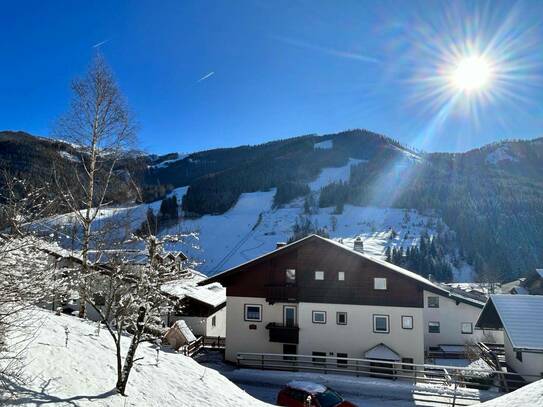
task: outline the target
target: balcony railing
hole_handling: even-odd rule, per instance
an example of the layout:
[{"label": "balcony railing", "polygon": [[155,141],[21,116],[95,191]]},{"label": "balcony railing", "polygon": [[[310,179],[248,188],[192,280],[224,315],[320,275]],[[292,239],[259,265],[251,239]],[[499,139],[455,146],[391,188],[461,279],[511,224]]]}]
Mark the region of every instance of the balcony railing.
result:
[{"label": "balcony railing", "polygon": [[280,302],[298,302],[298,287],[293,285],[270,285],[266,287],[266,298],[267,302],[271,303]]},{"label": "balcony railing", "polygon": [[298,344],[299,340],[299,327],[295,326],[286,326],[282,324],[276,323],[268,323],[266,327],[269,331],[269,342],[275,342],[291,344]]}]

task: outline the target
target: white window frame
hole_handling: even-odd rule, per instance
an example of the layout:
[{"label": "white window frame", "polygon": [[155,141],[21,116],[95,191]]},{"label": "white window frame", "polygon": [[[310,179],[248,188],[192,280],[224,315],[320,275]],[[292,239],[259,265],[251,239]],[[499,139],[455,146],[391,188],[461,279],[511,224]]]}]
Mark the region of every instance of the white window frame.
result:
[{"label": "white window frame", "polygon": [[314,276],[315,280],[319,281],[323,281],[324,279],[324,271],[315,271],[315,272]]},{"label": "white window frame", "polygon": [[[464,334],[473,334],[473,323],[471,322],[462,322],[461,325],[461,333]],[[464,330],[464,326],[466,325],[469,325],[469,329],[468,331]]]},{"label": "white window frame", "polygon": [[[262,322],[262,305],[260,304],[244,304],[244,320],[248,322]],[[248,308],[251,307],[257,307],[259,310],[259,317],[258,319],[248,318]]]},{"label": "white window frame", "polygon": [[375,277],[374,280],[374,290],[387,290],[387,278],[381,277]]},{"label": "white window frame", "polygon": [[[389,334],[390,332],[390,317],[389,315],[381,314],[374,314],[373,317],[373,332],[376,333],[385,334]],[[386,331],[384,330],[379,330],[375,329],[377,328],[376,322],[378,318],[384,318],[386,321]]]},{"label": "white window frame", "polygon": [[[405,315],[404,314],[401,318],[401,321],[402,329],[408,329],[412,330],[414,327],[414,320],[413,316]],[[405,322],[407,321],[411,321],[407,324]]]},{"label": "white window frame", "polygon": [[[437,334],[441,333],[440,328],[440,322],[438,321],[429,321],[428,324],[428,333],[433,334]],[[438,328],[438,332],[433,332],[430,330],[430,326],[437,326]]]},{"label": "white window frame", "polygon": [[[326,324],[327,319],[326,312],[327,311],[312,311],[312,323],[317,324]],[[316,321],[315,316],[317,314],[322,314],[324,317],[324,321]]]},{"label": "white window frame", "polygon": [[338,274],[338,281],[344,281],[345,279],[345,272],[343,271],[339,271]]}]

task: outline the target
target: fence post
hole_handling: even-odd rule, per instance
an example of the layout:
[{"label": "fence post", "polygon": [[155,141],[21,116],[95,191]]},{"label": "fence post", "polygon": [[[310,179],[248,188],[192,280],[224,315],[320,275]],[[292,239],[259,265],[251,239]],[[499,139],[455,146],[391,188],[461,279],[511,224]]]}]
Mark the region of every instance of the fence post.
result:
[{"label": "fence post", "polygon": [[264,370],[264,354],[261,354],[261,370]]},{"label": "fence post", "polygon": [[357,359],[356,364],[356,376],[359,377],[359,362]]},{"label": "fence post", "polygon": [[452,407],[455,407],[456,403],[457,391],[458,383],[456,379],[454,382],[454,389],[453,398]]}]

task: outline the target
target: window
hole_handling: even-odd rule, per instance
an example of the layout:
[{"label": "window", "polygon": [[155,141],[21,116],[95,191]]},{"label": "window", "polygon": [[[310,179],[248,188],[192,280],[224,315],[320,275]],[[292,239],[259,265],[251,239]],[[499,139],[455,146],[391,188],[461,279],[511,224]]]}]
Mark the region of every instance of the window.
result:
[{"label": "window", "polygon": [[521,351],[517,351],[516,354],[516,359],[520,361],[521,363],[523,360],[523,356]]},{"label": "window", "polygon": [[313,311],[312,314],[312,322],[315,323],[325,324],[326,322],[326,312],[324,311]]},{"label": "window", "polygon": [[439,297],[437,296],[429,296],[428,299],[428,307],[431,308],[439,308]]},{"label": "window", "polygon": [[338,281],[344,281],[345,279],[345,272],[341,271],[339,272],[338,273]]},{"label": "window", "polygon": [[413,316],[402,316],[402,328],[405,329],[413,329]]},{"label": "window", "polygon": [[[402,358],[401,361],[403,363],[409,364],[413,364],[414,363],[414,359],[412,358]],[[414,366],[408,365],[402,365],[402,369],[407,370],[414,370]]]},{"label": "window", "polygon": [[385,278],[374,278],[374,289],[377,290],[386,290],[387,288],[387,279]]},{"label": "window", "polygon": [[286,327],[295,327],[296,325],[296,307],[292,306],[284,306],[283,309],[283,322]]},{"label": "window", "polygon": [[313,355],[312,362],[315,364],[322,364],[326,363],[326,352],[312,352],[312,357]]},{"label": "window", "polygon": [[338,325],[347,325],[347,312],[337,312],[336,317],[336,321]]},{"label": "window", "polygon": [[373,332],[378,333],[389,333],[389,316],[387,315],[373,315]]},{"label": "window", "polygon": [[[291,344],[283,344],[283,354],[286,355],[296,355],[297,351],[297,345]],[[296,360],[296,358],[292,356],[283,356],[283,360]]]},{"label": "window", "polygon": [[324,271],[315,271],[315,280],[324,280]]},{"label": "window", "polygon": [[[347,360],[337,359],[337,366],[346,368],[348,363],[348,361]],[[337,358],[348,358],[348,354],[346,353],[339,353],[338,351],[337,356]]]},{"label": "window", "polygon": [[295,284],[296,280],[296,270],[294,269],[286,269],[286,273],[285,271],[286,277],[286,283],[289,284]]},{"label": "window", "polygon": [[428,323],[428,332],[431,333],[440,333],[440,322],[432,321]]},{"label": "window", "polygon": [[216,316],[213,316],[211,322],[212,327],[215,327],[216,325]]},{"label": "window", "polygon": [[262,306],[260,305],[250,305],[246,304],[245,307],[245,316],[244,316],[246,321],[253,321],[260,322],[262,319]]},{"label": "window", "polygon": [[472,334],[473,332],[473,324],[470,322],[463,322],[461,325],[461,333],[464,334]]}]

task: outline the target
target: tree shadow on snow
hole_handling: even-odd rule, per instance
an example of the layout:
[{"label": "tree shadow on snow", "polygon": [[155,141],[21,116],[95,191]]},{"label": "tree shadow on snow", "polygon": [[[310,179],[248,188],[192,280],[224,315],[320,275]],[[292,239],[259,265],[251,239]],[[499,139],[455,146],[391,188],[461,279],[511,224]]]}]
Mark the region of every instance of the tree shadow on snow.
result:
[{"label": "tree shadow on snow", "polygon": [[39,390],[34,390],[14,381],[4,377],[0,379],[4,388],[0,394],[0,405],[23,405],[28,404],[36,406],[46,405],[52,403],[59,403],[63,405],[79,406],[78,400],[93,400],[106,399],[111,396],[118,394],[115,388],[100,394],[92,395],[80,395],[69,397],[58,397],[48,393],[48,388],[55,379],[50,379],[43,381]]}]

